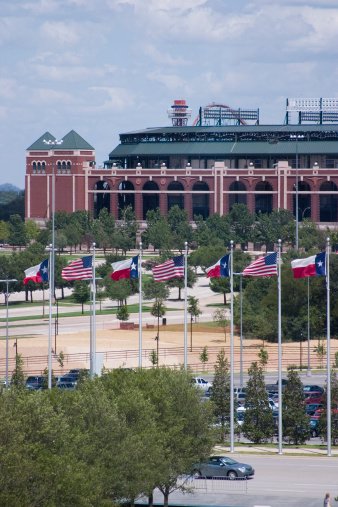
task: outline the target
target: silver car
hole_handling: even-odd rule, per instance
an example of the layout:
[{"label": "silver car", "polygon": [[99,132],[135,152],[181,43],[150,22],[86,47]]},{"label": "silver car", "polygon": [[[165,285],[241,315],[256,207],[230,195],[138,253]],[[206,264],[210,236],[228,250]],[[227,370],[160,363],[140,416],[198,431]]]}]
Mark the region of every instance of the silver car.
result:
[{"label": "silver car", "polygon": [[209,458],[209,463],[201,463],[194,466],[194,477],[204,477],[208,478],[217,477],[228,477],[229,479],[233,479],[253,476],[255,472],[253,468],[250,465],[238,462],[231,458],[224,456],[213,456]]}]

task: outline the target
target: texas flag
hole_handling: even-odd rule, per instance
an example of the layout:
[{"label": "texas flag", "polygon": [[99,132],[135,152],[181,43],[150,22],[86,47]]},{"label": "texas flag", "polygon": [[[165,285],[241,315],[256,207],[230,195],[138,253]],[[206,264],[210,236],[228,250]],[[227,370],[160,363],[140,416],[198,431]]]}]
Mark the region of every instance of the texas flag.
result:
[{"label": "texas flag", "polygon": [[217,261],[217,263],[210,267],[206,268],[207,277],[229,277],[229,260],[230,254],[227,254]]},{"label": "texas flag", "polygon": [[291,261],[291,266],[293,270],[294,278],[299,278],[312,276],[325,275],[326,273],[326,252],[324,252],[308,257],[309,258],[298,259]]},{"label": "texas flag", "polygon": [[114,271],[110,276],[113,280],[117,281],[124,278],[138,278],[138,255],[134,257],[126,260],[111,263]]},{"label": "texas flag", "polygon": [[26,270],[25,271],[25,277],[23,282],[25,286],[29,281],[37,282],[35,283],[40,283],[44,281],[48,281],[48,275],[49,259],[45,259],[41,264],[31,267]]}]

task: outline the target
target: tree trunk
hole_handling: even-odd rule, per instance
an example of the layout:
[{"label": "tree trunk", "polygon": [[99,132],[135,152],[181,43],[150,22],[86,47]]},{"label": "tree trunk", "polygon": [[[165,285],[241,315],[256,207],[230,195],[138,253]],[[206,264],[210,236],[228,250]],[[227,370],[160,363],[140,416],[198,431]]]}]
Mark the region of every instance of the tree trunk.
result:
[{"label": "tree trunk", "polygon": [[222,294],[224,295],[224,305],[226,305],[226,293]]},{"label": "tree trunk", "polygon": [[168,507],[169,505],[169,488],[170,487],[166,486],[163,493],[164,495],[164,507]]},{"label": "tree trunk", "polygon": [[30,294],[31,304],[33,301],[33,293],[31,289]]},{"label": "tree trunk", "polygon": [[148,501],[148,505],[149,507],[153,507],[153,491],[150,495],[149,493]]},{"label": "tree trunk", "polygon": [[84,306],[82,302],[82,316],[84,312]]},{"label": "tree trunk", "polygon": [[179,292],[178,299],[181,300],[181,289],[179,286]]}]

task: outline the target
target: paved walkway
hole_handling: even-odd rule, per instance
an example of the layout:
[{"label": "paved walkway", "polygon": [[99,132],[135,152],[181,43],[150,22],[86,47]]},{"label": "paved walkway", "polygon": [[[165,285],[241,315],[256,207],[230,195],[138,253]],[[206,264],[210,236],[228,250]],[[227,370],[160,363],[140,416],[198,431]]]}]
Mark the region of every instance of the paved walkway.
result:
[{"label": "paved walkway", "polygon": [[[328,456],[326,448],[322,449],[317,447],[307,447],[306,445],[302,445],[302,446],[290,448],[291,447],[282,446],[282,455],[300,455],[318,457],[324,456]],[[238,445],[234,444],[234,452],[244,454],[260,454],[264,455],[271,454],[278,454],[279,450],[278,444],[275,446],[268,447],[259,445],[260,444]],[[215,446],[214,451],[221,454],[229,454],[230,450],[230,446]],[[334,448],[336,449],[331,449],[331,453],[332,457],[338,457],[338,448]]]}]

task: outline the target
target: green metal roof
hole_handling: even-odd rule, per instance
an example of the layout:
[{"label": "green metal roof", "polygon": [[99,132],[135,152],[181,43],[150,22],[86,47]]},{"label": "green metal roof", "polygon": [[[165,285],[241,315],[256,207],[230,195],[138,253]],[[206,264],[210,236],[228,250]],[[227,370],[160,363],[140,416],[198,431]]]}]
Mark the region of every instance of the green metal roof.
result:
[{"label": "green metal roof", "polygon": [[94,148],[78,134],[72,129],[67,135],[62,138],[62,144],[48,145],[43,141],[56,141],[56,138],[48,132],[43,135],[29,147],[28,146],[27,150],[39,150],[39,151],[52,149],[57,150],[71,150],[77,149],[88,150],[94,150]]},{"label": "green metal roof", "polygon": [[210,133],[227,132],[232,132],[236,133],[240,132],[244,133],[249,132],[256,132],[261,133],[265,132],[270,133],[277,133],[284,132],[288,134],[296,133],[323,132],[338,132],[338,124],[310,124],[292,125],[239,125],[217,126],[198,126],[176,127],[171,126],[165,127],[148,128],[136,131],[132,131],[120,134],[122,136],[132,134],[151,134],[162,133],[171,134],[172,132],[187,133],[194,133],[194,132],[210,134]]},{"label": "green metal roof", "polygon": [[213,142],[155,142],[128,144],[119,144],[109,155],[110,158],[137,156],[152,156],[156,157],[167,156],[182,156],[197,157],[202,156],[219,157],[258,156],[271,156],[275,157],[288,155],[295,156],[297,151],[298,155],[338,155],[338,141],[317,141],[303,141],[296,143],[294,141],[280,142],[276,144],[269,144],[268,142],[252,141],[228,142],[217,141]]}]

